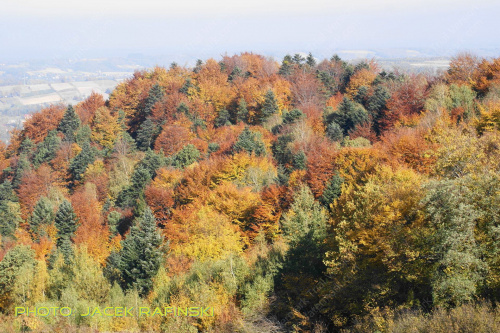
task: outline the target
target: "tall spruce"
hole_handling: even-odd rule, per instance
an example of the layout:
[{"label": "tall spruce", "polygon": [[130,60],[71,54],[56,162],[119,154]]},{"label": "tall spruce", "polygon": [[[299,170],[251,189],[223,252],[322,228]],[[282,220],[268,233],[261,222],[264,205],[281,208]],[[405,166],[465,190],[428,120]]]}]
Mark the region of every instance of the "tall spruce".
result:
[{"label": "tall spruce", "polygon": [[144,116],[146,116],[150,115],[154,106],[157,102],[161,100],[164,95],[164,91],[162,87],[158,84],[156,82],[149,91],[148,96],[145,101],[144,103],[143,112]]},{"label": "tall spruce", "polygon": [[33,159],[33,163],[36,168],[43,163],[48,162],[55,158],[57,152],[59,148],[61,143],[61,139],[57,135],[57,131],[50,131],[44,140],[44,141],[39,144]]},{"label": "tall spruce", "polygon": [[95,152],[88,141],[87,141],[82,144],[82,149],[80,153],[76,157],[71,160],[70,164],[69,169],[74,179],[78,181],[82,179],[84,173],[89,165],[94,162],[95,156]]},{"label": "tall spruce", "polygon": [[54,220],[55,216],[53,206],[49,199],[46,197],[42,196],[36,204],[30,219],[29,220],[29,226],[34,235],[35,240],[40,238],[38,237],[44,236],[40,229],[41,226],[46,226],[51,224]]},{"label": "tall spruce", "polygon": [[275,113],[277,113],[279,109],[275,95],[273,91],[272,90],[268,90],[265,95],[264,103],[262,105],[260,115],[260,120],[261,122],[265,122],[269,117]]},{"label": "tall spruce", "polygon": [[264,156],[266,153],[264,144],[261,138],[261,134],[258,132],[252,132],[247,126],[243,131],[238,137],[238,141],[234,144],[233,149],[236,152],[246,151],[249,155],[253,153],[257,156]]},{"label": "tall spruce", "polygon": [[71,240],[74,234],[77,229],[77,217],[73,209],[72,204],[68,200],[64,200],[59,207],[56,214],[55,219],[55,225],[57,229],[57,246],[60,247],[65,240]]},{"label": "tall spruce", "polygon": [[150,148],[151,148],[154,142],[157,133],[157,129],[155,125],[152,120],[148,117],[140,126],[138,130],[137,129],[137,134],[136,141],[138,149],[145,151]]},{"label": "tall spruce", "polygon": [[81,122],[73,107],[70,105],[67,109],[60,123],[59,122],[58,130],[62,132],[65,137],[65,141],[74,142],[75,140],[75,132],[78,128],[80,126]]},{"label": "tall spruce", "polygon": [[135,224],[131,229],[129,234],[122,244],[122,248],[120,252],[119,269],[121,273],[123,289],[131,289],[135,288],[141,296],[145,296],[152,288],[153,284],[152,279],[158,272],[162,259],[162,238],[156,227],[156,221],[151,209],[147,207],[140,218],[136,219]]}]

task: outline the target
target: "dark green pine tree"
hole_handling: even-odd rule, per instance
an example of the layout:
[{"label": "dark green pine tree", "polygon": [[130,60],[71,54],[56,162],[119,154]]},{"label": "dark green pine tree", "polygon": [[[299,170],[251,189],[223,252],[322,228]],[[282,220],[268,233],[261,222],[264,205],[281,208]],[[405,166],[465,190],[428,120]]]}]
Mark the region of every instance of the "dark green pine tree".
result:
[{"label": "dark green pine tree", "polygon": [[32,140],[28,138],[24,139],[19,148],[19,152],[20,154],[24,154],[29,157],[31,157],[34,152],[36,147]]},{"label": "dark green pine tree", "polygon": [[55,157],[61,143],[61,139],[57,135],[57,131],[50,131],[42,143],[39,144],[36,152],[33,159],[33,163],[35,167],[39,167],[42,163],[51,161]]},{"label": "dark green pine tree", "polygon": [[148,206],[144,211],[141,217],[137,219],[128,236],[123,242],[118,263],[122,279],[122,284],[124,289],[130,289],[134,288],[138,291],[140,296],[146,296],[153,286],[152,279],[157,273],[162,261],[162,238],[156,227],[156,220],[151,210]]},{"label": "dark green pine tree", "polygon": [[25,154],[21,154],[17,162],[17,164],[14,171],[14,174],[12,182],[12,187],[16,188],[20,185],[22,177],[24,176],[24,174],[30,170],[30,164],[28,159],[26,155]]},{"label": "dark green pine tree", "polygon": [[75,132],[78,128],[80,126],[81,122],[73,107],[70,105],[67,109],[60,123],[59,122],[58,130],[62,132],[65,136],[65,141],[74,142],[75,140]]},{"label": "dark green pine tree", "polygon": [[282,116],[283,122],[283,124],[289,124],[294,122],[303,117],[305,115],[298,109],[292,109],[291,111],[287,112],[283,112]]},{"label": "dark green pine tree", "polygon": [[147,169],[153,179],[156,175],[156,170],[165,165],[166,164],[166,160],[162,152],[156,153],[152,150],[148,149],[144,157],[140,162],[138,165]]},{"label": "dark green pine tree", "polygon": [[251,132],[247,126],[243,131],[238,137],[238,139],[234,145],[232,149],[236,152],[245,151],[249,154],[253,153],[257,156],[263,156],[266,154],[264,142],[263,144],[260,133]]},{"label": "dark green pine tree", "polygon": [[8,180],[0,185],[0,235],[5,237],[9,237],[13,235],[19,224],[22,220],[20,216],[19,206],[18,203],[18,199],[13,190],[12,184]]},{"label": "dark green pine tree", "polygon": [[189,107],[183,102],[181,102],[176,109],[177,113],[182,114],[186,114],[184,115],[189,116]]},{"label": "dark green pine tree", "polygon": [[307,167],[307,158],[304,152],[303,151],[299,151],[298,153],[294,155],[293,160],[293,165],[295,169],[300,170],[305,170]]},{"label": "dark green pine tree", "polygon": [[326,132],[327,137],[332,141],[341,142],[343,138],[343,131],[341,127],[334,121],[333,121],[327,125]]},{"label": "dark green pine tree", "polygon": [[309,53],[306,59],[306,63],[309,67],[313,68],[316,67],[316,63],[317,64],[315,59],[310,52]]},{"label": "dark green pine tree", "polygon": [[36,204],[30,219],[29,222],[30,229],[32,230],[35,239],[39,239],[39,237],[44,236],[40,230],[40,226],[45,225],[50,225],[55,217],[53,206],[49,199],[42,196]]},{"label": "dark green pine tree", "polygon": [[127,207],[131,207],[135,205],[137,201],[143,194],[144,189],[149,182],[152,178],[150,171],[146,167],[139,165],[134,171],[131,178],[131,184],[121,191],[118,195],[116,201],[117,206],[123,208]]},{"label": "dark green pine tree", "polygon": [[65,240],[71,240],[74,234],[77,229],[77,217],[73,209],[72,204],[68,200],[64,200],[59,207],[56,214],[55,219],[55,225],[57,229],[57,246],[60,247]]},{"label": "dark green pine tree", "polygon": [[292,66],[293,61],[292,57],[290,55],[286,55],[283,60],[278,73],[283,76],[288,76],[292,73],[293,65]]},{"label": "dark green pine tree", "polygon": [[276,98],[274,93],[272,90],[268,90],[265,95],[265,99],[263,104],[261,108],[260,116],[260,120],[261,122],[265,122],[271,115],[275,113],[279,110]]},{"label": "dark green pine tree", "polygon": [[319,201],[323,206],[327,207],[336,199],[341,196],[342,190],[341,188],[344,181],[344,179],[336,172],[329,181],[326,186]]},{"label": "dark green pine tree", "polygon": [[241,98],[238,104],[236,116],[236,121],[237,123],[242,122],[247,122],[248,116],[248,112],[247,105],[246,101],[242,98]]},{"label": "dark green pine tree", "polygon": [[348,135],[348,132],[353,129],[358,125],[368,121],[368,114],[362,105],[353,101],[346,97],[344,97],[337,110],[328,116],[328,123],[335,122],[341,127],[343,131],[343,135]]},{"label": "dark green pine tree", "polygon": [[227,126],[231,125],[230,119],[230,115],[228,111],[225,109],[223,109],[219,111],[218,116],[215,120],[215,124],[213,124],[217,127]]},{"label": "dark green pine tree", "polygon": [[82,145],[82,149],[80,153],[76,157],[71,160],[70,164],[69,169],[72,175],[75,180],[81,180],[84,173],[89,165],[94,162],[95,156],[95,152],[88,141]]},{"label": "dark green pine tree", "polygon": [[374,124],[374,129],[378,136],[380,133],[380,121],[387,102],[390,97],[390,92],[385,87],[381,86],[377,86],[373,94],[367,99],[366,108],[372,117]]},{"label": "dark green pine tree", "polygon": [[184,84],[183,85],[178,91],[184,94],[188,95],[189,89],[195,86],[192,83],[191,78],[187,78]]},{"label": "dark green pine tree", "polygon": [[154,84],[150,90],[149,91],[148,96],[145,101],[144,103],[143,112],[144,116],[146,116],[150,115],[153,108],[156,103],[162,99],[164,95],[164,91],[162,87],[158,84]]},{"label": "dark green pine tree", "polygon": [[195,162],[200,158],[200,153],[198,149],[193,145],[192,144],[188,144],[180,151],[175,155],[173,163],[175,167],[180,168],[185,168],[185,167],[190,165]]},{"label": "dark green pine tree", "polygon": [[232,81],[238,77],[242,77],[243,75],[243,71],[237,66],[236,65],[228,77],[228,81]]},{"label": "dark green pine tree", "polygon": [[145,151],[150,148],[151,148],[154,142],[157,132],[157,128],[153,121],[148,117],[140,126],[138,130],[137,129],[137,134],[136,141],[138,149]]}]

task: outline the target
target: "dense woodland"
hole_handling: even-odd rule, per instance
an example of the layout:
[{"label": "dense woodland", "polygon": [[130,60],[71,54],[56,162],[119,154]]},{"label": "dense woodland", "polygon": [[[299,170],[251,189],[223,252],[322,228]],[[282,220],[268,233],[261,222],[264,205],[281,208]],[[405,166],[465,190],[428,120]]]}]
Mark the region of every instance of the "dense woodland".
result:
[{"label": "dense woodland", "polygon": [[[54,105],[32,115],[20,130],[12,133],[10,145],[0,145],[0,331],[47,331],[289,332],[500,332],[500,255],[500,59],[483,59],[464,53],[453,58],[447,73],[432,75],[382,71],[374,60],[348,64],[337,56],[319,62],[312,56],[287,56],[280,62],[252,53],[198,61],[194,69],[173,65],[136,73],[118,86],[107,101],[97,94],[74,106]],[[67,306],[83,313],[89,306],[214,307],[214,317],[157,316],[153,317],[14,317],[14,306]]]}]

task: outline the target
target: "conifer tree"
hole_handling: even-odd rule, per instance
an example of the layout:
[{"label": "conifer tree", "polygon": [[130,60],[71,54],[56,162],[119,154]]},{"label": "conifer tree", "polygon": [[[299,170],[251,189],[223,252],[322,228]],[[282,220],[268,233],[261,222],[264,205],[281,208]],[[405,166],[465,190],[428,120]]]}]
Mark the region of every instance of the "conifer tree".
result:
[{"label": "conifer tree", "polygon": [[241,98],[238,104],[236,116],[237,123],[242,122],[246,122],[248,117],[248,112],[247,105],[246,101],[242,98]]},{"label": "conifer tree", "polygon": [[152,120],[148,117],[140,126],[137,131],[137,135],[136,139],[137,145],[140,150],[145,151],[151,147],[153,143],[157,133],[157,129]]},{"label": "conifer tree", "polygon": [[94,162],[95,156],[95,152],[88,141],[82,145],[82,150],[70,163],[69,169],[75,180],[81,180],[84,173],[89,165]]},{"label": "conifer tree", "polygon": [[61,143],[61,139],[57,135],[57,131],[50,131],[44,140],[44,141],[39,144],[36,152],[33,159],[33,164],[37,167],[43,163],[51,161],[55,157]]},{"label": "conifer tree", "polygon": [[59,207],[55,217],[55,225],[57,229],[57,246],[60,247],[65,240],[71,240],[77,228],[77,217],[73,209],[72,204],[68,200],[64,200]]},{"label": "conifer tree", "polygon": [[311,53],[309,53],[306,59],[306,64],[312,68],[314,68],[316,65],[316,61],[314,57],[313,57]]},{"label": "conifer tree", "polygon": [[275,96],[274,92],[272,90],[268,90],[265,95],[265,99],[263,104],[261,108],[260,119],[261,122],[265,122],[271,115],[275,113],[279,110]]},{"label": "conifer tree", "polygon": [[320,201],[323,206],[327,207],[336,199],[341,195],[342,191],[341,187],[344,181],[345,180],[341,177],[340,177],[338,173],[335,173],[329,181],[326,186],[321,197],[320,196]]},{"label": "conifer tree", "polygon": [[128,236],[123,242],[120,253],[119,268],[123,282],[124,289],[136,288],[141,296],[146,296],[153,286],[152,279],[157,273],[162,260],[162,238],[159,232],[157,231],[155,218],[150,208],[147,207],[141,217],[137,219]]},{"label": "conifer tree", "polygon": [[12,184],[8,180],[0,185],[0,235],[3,236],[9,237],[13,235],[18,226],[22,221],[20,214],[20,209],[18,199],[13,190]]},{"label": "conifer tree", "polygon": [[36,238],[43,236],[40,232],[40,227],[43,225],[50,225],[53,221],[55,217],[53,206],[49,199],[42,196],[38,201],[35,206],[34,210],[29,221],[29,225]]},{"label": "conifer tree", "polygon": [[22,179],[22,178],[26,172],[30,170],[30,164],[26,155],[25,154],[21,154],[15,168],[14,175],[12,182],[12,186],[17,189],[20,184]]},{"label": "conifer tree", "polygon": [[164,92],[162,87],[158,84],[154,84],[150,90],[149,91],[148,96],[145,101],[143,111],[144,116],[146,116],[150,115],[153,108],[156,103],[164,96]]},{"label": "conifer tree", "polygon": [[200,153],[198,149],[193,145],[192,144],[188,144],[180,151],[175,155],[174,160],[174,166],[178,168],[185,168],[185,167],[190,165],[195,162],[200,158]]},{"label": "conifer tree", "polygon": [[62,132],[65,136],[65,141],[74,142],[75,140],[75,132],[78,128],[80,126],[81,122],[73,107],[70,105],[67,109],[60,123],[59,122],[58,130]]},{"label": "conifer tree", "polygon": [[238,137],[238,141],[234,144],[233,149],[236,152],[245,151],[249,154],[253,153],[257,156],[261,156],[265,155],[265,146],[260,136],[260,133],[251,132],[247,126],[243,131]]}]

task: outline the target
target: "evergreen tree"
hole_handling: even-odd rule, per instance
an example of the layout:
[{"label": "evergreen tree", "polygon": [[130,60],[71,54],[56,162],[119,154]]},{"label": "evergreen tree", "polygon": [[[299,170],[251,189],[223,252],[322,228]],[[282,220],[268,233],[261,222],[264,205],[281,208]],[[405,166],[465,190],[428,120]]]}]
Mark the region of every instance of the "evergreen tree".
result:
[{"label": "evergreen tree", "polygon": [[53,206],[49,199],[43,196],[42,196],[36,204],[30,219],[29,224],[30,228],[35,235],[35,239],[45,235],[40,233],[40,227],[43,225],[50,225],[53,221],[55,217]]},{"label": "evergreen tree", "polygon": [[148,117],[140,126],[137,131],[137,135],[136,139],[137,145],[140,150],[145,151],[151,147],[157,134],[157,129],[152,120]]},{"label": "evergreen tree", "polygon": [[71,240],[77,228],[77,217],[73,209],[72,204],[68,200],[64,200],[59,207],[56,214],[55,219],[55,225],[57,229],[57,246],[60,247],[65,240]]},{"label": "evergreen tree", "polygon": [[239,101],[237,109],[236,117],[236,121],[237,123],[242,122],[246,122],[248,118],[248,113],[247,104],[246,102],[242,97]]},{"label": "evergreen tree", "polygon": [[158,84],[156,82],[149,91],[148,96],[145,101],[144,104],[143,110],[143,115],[146,116],[150,115],[155,104],[162,99],[164,95],[164,91],[162,87]]},{"label": "evergreen tree", "polygon": [[294,63],[300,66],[300,64],[301,66],[306,59],[301,55],[302,54],[297,53],[293,56],[293,59],[292,59]]},{"label": "evergreen tree", "polygon": [[67,109],[60,123],[59,122],[58,130],[62,132],[65,137],[65,141],[74,142],[75,140],[75,132],[78,128],[80,126],[81,122],[73,107],[70,105]]},{"label": "evergreen tree", "polygon": [[76,157],[71,160],[70,164],[69,169],[75,180],[82,180],[82,177],[86,170],[88,166],[94,162],[95,156],[95,152],[88,141],[82,145],[82,149],[80,153]]},{"label": "evergreen tree", "polygon": [[55,157],[58,150],[60,146],[61,140],[57,135],[57,131],[50,131],[46,137],[43,142],[38,145],[36,153],[33,159],[33,164],[37,167],[41,165],[42,163],[51,161]]},{"label": "evergreen tree", "polygon": [[326,135],[330,140],[338,142],[342,141],[343,137],[343,131],[341,127],[335,121],[331,121],[328,125],[326,129]]},{"label": "evergreen tree", "polygon": [[181,102],[176,109],[177,113],[182,114],[186,114],[184,115],[189,116],[189,107],[183,102]]},{"label": "evergreen tree", "polygon": [[299,151],[298,153],[294,155],[293,160],[293,165],[295,169],[300,170],[305,170],[307,167],[307,158],[304,152],[303,151]]},{"label": "evergreen tree", "polygon": [[18,201],[18,199],[13,190],[12,184],[8,180],[0,185],[0,235],[6,237],[11,237],[14,233],[20,223],[22,222],[20,208]]},{"label": "evergreen tree", "polygon": [[188,144],[180,151],[175,155],[173,163],[175,167],[180,168],[185,168],[185,167],[190,165],[195,162],[200,158],[200,153],[198,149],[193,145],[192,144]]},{"label": "evergreen tree", "polygon": [[344,135],[348,135],[348,132],[353,129],[358,125],[368,121],[368,114],[366,110],[358,103],[352,101],[348,98],[344,97],[337,110],[328,116],[328,123],[335,122],[341,127]]},{"label": "evergreen tree", "polygon": [[230,119],[230,115],[228,111],[225,109],[223,109],[219,111],[218,116],[215,120],[215,126],[218,127],[227,126],[231,125]]},{"label": "evergreen tree", "polygon": [[33,266],[35,263],[35,254],[33,249],[28,246],[22,245],[18,245],[8,251],[0,262],[0,309],[5,312],[8,308],[12,307],[12,295],[16,280],[19,278],[23,271],[23,268],[27,266]]},{"label": "evergreen tree", "polygon": [[309,53],[306,59],[306,63],[309,67],[313,68],[316,67],[316,63],[317,64],[315,59],[310,52]]},{"label": "evergreen tree", "polygon": [[257,132],[251,132],[247,126],[243,131],[238,137],[238,141],[234,144],[233,149],[236,152],[245,151],[249,154],[253,153],[257,156],[264,156],[266,152],[265,151],[265,146],[261,138],[261,134]]},{"label": "evergreen tree", "polygon": [[287,112],[283,112],[282,116],[283,120],[283,124],[289,124],[293,123],[304,116],[304,114],[298,109],[292,109],[291,111]]},{"label": "evergreen tree", "polygon": [[155,153],[152,149],[148,149],[144,157],[140,162],[138,166],[144,167],[150,174],[153,179],[156,175],[156,170],[165,165],[166,161],[162,151],[158,152],[160,153]]},{"label": "evergreen tree", "polygon": [[188,95],[189,89],[195,86],[192,83],[191,78],[187,78],[185,82],[181,88],[180,87],[179,92],[183,93],[187,95]]},{"label": "evergreen tree", "polygon": [[292,63],[293,63],[292,57],[290,55],[286,55],[283,60],[278,73],[283,76],[288,76],[291,74],[293,67]]},{"label": "evergreen tree", "polygon": [[276,100],[274,92],[272,90],[268,90],[265,95],[265,99],[263,105],[261,106],[260,119],[261,122],[265,122],[272,114],[277,113],[279,109],[278,107],[277,100]]},{"label": "evergreen tree", "polygon": [[78,145],[82,145],[85,141],[90,141],[91,139],[92,131],[89,125],[87,123],[86,125],[80,126],[76,132],[75,137],[76,142]]},{"label": "evergreen tree", "polygon": [[24,154],[30,158],[33,154],[34,152],[36,147],[32,140],[29,138],[25,138],[27,139],[24,139],[19,148],[19,154]]},{"label": "evergreen tree", "polygon": [[134,171],[131,178],[131,184],[120,192],[117,197],[116,202],[117,205],[122,208],[129,207],[133,206],[142,195],[144,190],[146,186],[152,178],[150,171],[146,167],[139,165]]},{"label": "evergreen tree", "polygon": [[344,181],[345,180],[341,177],[336,172],[328,182],[324,190],[320,199],[321,204],[326,207],[329,207],[330,204],[341,195],[342,191],[341,187]]},{"label": "evergreen tree", "polygon": [[366,108],[370,114],[373,120],[373,127],[376,134],[380,136],[380,120],[382,116],[383,110],[386,109],[386,104],[390,96],[390,94],[386,87],[381,86],[377,86],[373,94],[368,97],[366,104]]},{"label": "evergreen tree", "polygon": [[16,188],[20,185],[22,178],[26,172],[30,171],[30,164],[26,155],[25,154],[21,154],[18,161],[14,171],[14,174],[12,182],[12,187]]},{"label": "evergreen tree", "polygon": [[272,150],[274,157],[280,165],[292,164],[293,154],[290,148],[289,149],[289,144],[293,141],[293,137],[290,135],[282,135],[272,144]]},{"label": "evergreen tree", "polygon": [[232,81],[238,77],[242,77],[243,75],[243,71],[237,66],[236,65],[228,77],[228,81]]},{"label": "evergreen tree", "polygon": [[149,206],[140,218],[136,220],[135,224],[131,229],[129,234],[123,242],[120,253],[119,268],[121,275],[124,289],[129,289],[136,288],[141,296],[146,296],[153,286],[152,279],[157,273],[162,261],[162,238],[159,232],[157,231],[155,218]]}]

